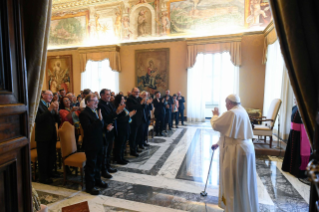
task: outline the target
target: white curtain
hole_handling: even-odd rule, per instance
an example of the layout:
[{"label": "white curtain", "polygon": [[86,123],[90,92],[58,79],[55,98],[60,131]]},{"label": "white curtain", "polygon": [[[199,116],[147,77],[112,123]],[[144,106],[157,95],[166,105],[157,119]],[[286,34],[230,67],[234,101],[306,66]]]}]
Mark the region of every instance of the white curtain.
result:
[{"label": "white curtain", "polygon": [[114,71],[110,68],[110,64],[108,59],[101,61],[93,61],[89,60],[87,63],[86,67],[85,72],[81,73],[81,90],[83,90],[87,88],[91,89],[93,93],[94,92],[97,91],[99,93],[101,89],[106,88],[117,93],[119,92],[119,72],[115,71]]},{"label": "white curtain", "polygon": [[205,121],[205,105],[208,104],[219,107],[221,113],[226,111],[225,100],[228,95],[232,93],[238,94],[239,86],[239,68],[233,65],[230,59],[230,54],[227,52],[224,53],[208,54],[197,54],[196,63],[192,68],[188,69],[187,86],[187,122],[196,122]]},{"label": "white curtain", "polygon": [[266,115],[268,111],[270,104],[273,99],[278,98],[282,100],[282,102],[277,119],[274,126],[274,133],[277,134],[278,132],[278,119],[280,124],[280,131],[279,129],[281,139],[287,139],[289,134],[290,128],[290,123],[291,109],[293,105],[293,94],[289,79],[283,58],[281,53],[280,46],[278,40],[276,42],[268,46],[267,53],[267,57],[265,79],[264,99],[263,110],[263,114]]}]

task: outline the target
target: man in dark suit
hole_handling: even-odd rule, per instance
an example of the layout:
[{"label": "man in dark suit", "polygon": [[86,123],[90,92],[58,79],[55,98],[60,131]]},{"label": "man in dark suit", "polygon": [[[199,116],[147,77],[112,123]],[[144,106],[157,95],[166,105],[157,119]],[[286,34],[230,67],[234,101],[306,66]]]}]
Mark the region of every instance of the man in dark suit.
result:
[{"label": "man in dark suit", "polygon": [[[96,110],[98,106],[98,100],[95,94],[90,94],[85,97],[85,101],[86,107],[80,114],[80,122],[84,132],[83,145],[82,145],[86,155],[87,161],[86,160],[85,172],[86,192],[87,192],[93,195],[97,195],[100,194],[100,190],[95,187],[108,188],[108,184],[101,180],[101,168],[103,153],[103,140],[104,124],[102,114],[100,109],[98,113]],[[112,126],[107,128],[110,132],[112,130]]]},{"label": "man in dark suit", "polygon": [[147,133],[148,129],[149,122],[150,110],[149,106],[152,102],[152,99],[148,99],[148,92],[144,91],[140,93],[139,101],[143,100],[141,99],[146,99],[146,101],[144,101],[143,113],[141,126],[139,129],[137,137],[137,145],[138,145],[140,149],[145,149],[146,146],[150,146],[145,142],[146,138],[145,134]]},{"label": "man in dark suit", "polygon": [[41,100],[39,104],[38,110],[35,121],[35,140],[37,143],[37,149],[40,179],[38,180],[42,183],[49,184],[53,181],[49,178],[54,176],[53,173],[54,164],[56,161],[56,147],[57,135],[55,123],[59,122],[59,112],[58,114],[59,104],[56,102],[49,103],[52,101],[53,95],[50,90],[45,90],[42,94]]},{"label": "man in dark suit", "polygon": [[173,99],[171,95],[170,97],[170,91],[168,90],[167,89],[165,97],[164,95],[163,97],[165,105],[166,103],[165,109],[166,107],[165,124],[165,130],[167,130],[167,124],[168,126],[170,131],[172,128],[172,120],[171,116],[172,112]]},{"label": "man in dark suit", "polygon": [[177,95],[177,99],[179,103],[179,106],[178,111],[182,125],[184,125],[184,113],[185,105],[184,107],[185,100],[183,96],[181,96],[181,92],[179,91]]},{"label": "man in dark suit", "polygon": [[141,126],[144,116],[143,108],[144,109],[146,105],[143,103],[147,100],[145,98],[141,99],[139,96],[140,90],[136,87],[132,89],[132,93],[128,98],[126,104],[127,108],[130,112],[134,110],[138,111],[136,112],[135,116],[132,117],[131,128],[131,132],[129,140],[130,144],[130,154],[136,157],[140,156],[136,152],[140,152],[137,148],[137,137],[138,131]]},{"label": "man in dark suit", "polygon": [[155,92],[155,97],[153,101],[153,104],[155,109],[154,113],[156,121],[155,128],[156,136],[164,136],[162,132],[164,128],[165,118],[165,114],[166,110],[165,108],[164,99],[161,99],[161,93],[158,91]]},{"label": "man in dark suit", "polygon": [[111,131],[107,131],[105,128],[104,134],[105,133],[103,149],[103,155],[102,172],[102,176],[109,179],[113,176],[109,173],[114,173],[118,171],[110,166],[111,160],[111,155],[113,147],[114,139],[117,134],[117,116],[124,110],[125,106],[126,105],[121,105],[116,109],[113,104],[112,105],[110,101],[111,97],[111,91],[108,89],[103,89],[100,91],[100,95],[101,99],[99,101],[98,108],[101,109],[102,114],[105,126],[106,125],[113,125],[115,129]]}]

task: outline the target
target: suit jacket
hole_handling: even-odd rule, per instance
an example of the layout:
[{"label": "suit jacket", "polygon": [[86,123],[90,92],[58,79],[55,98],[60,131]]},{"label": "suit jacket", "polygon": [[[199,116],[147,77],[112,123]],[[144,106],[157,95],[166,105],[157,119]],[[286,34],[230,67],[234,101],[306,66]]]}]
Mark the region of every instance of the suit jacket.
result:
[{"label": "suit jacket", "polygon": [[184,110],[185,109],[184,104],[185,100],[183,96],[182,95],[180,100],[179,101],[177,96],[177,99],[179,103],[179,110]]},{"label": "suit jacket", "polygon": [[141,100],[141,98],[135,98],[132,94],[127,100],[126,105],[127,110],[131,111],[136,110],[137,110],[136,114],[132,117],[132,125],[139,126],[144,121],[145,113],[144,108],[147,106],[144,104],[140,104]]},{"label": "suit jacket", "polygon": [[[117,118],[116,109],[112,103],[111,102],[107,103],[101,99],[99,100],[98,109],[101,109],[101,112],[103,117],[105,128],[104,130],[106,137],[107,140],[113,139],[113,138],[117,133],[117,128],[118,130],[117,123]],[[106,126],[111,123],[112,123],[114,127],[112,131],[107,131]]]},{"label": "suit jacket", "polygon": [[124,111],[122,111],[118,116],[117,121],[118,133],[121,134],[126,134],[128,137],[130,133],[130,124],[129,122],[130,118],[129,114],[128,114]]},{"label": "suit jacket", "polygon": [[97,117],[95,113],[88,107],[86,107],[80,114],[79,119],[80,117],[80,122],[84,132],[83,143],[83,147],[85,151],[96,151],[102,148],[103,146],[104,138],[103,140],[104,124],[104,120],[100,121]]},{"label": "suit jacket", "polygon": [[147,120],[148,122],[151,118],[151,112],[153,109],[153,104],[152,103],[148,105],[147,105],[145,109],[145,112]]},{"label": "suit jacket", "polygon": [[167,107],[164,108],[168,111],[171,111],[172,109],[172,105],[174,104],[172,96],[168,95],[169,97],[169,98],[167,101],[166,98],[167,95],[166,95],[161,98],[166,100],[164,100],[169,106],[169,108],[165,108]]},{"label": "suit jacket", "polygon": [[156,98],[153,101],[153,103],[155,110],[154,114],[156,117],[161,116],[165,116],[166,111],[165,106],[165,105],[160,98],[158,102]]},{"label": "suit jacket", "polygon": [[58,114],[55,114],[55,110],[54,112],[50,112],[45,104],[41,101],[40,101],[35,121],[36,124],[35,129],[35,140],[38,142],[45,142],[49,140],[53,140],[55,141],[57,140],[57,136],[55,123],[58,123],[60,118]]}]

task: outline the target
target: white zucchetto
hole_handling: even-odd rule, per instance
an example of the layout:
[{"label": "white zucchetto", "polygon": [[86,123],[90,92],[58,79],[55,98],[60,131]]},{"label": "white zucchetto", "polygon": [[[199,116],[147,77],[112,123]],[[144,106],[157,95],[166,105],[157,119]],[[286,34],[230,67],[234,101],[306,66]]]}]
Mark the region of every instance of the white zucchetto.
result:
[{"label": "white zucchetto", "polygon": [[235,94],[231,94],[227,96],[227,100],[228,99],[233,102],[238,103],[240,103],[240,97],[237,95]]}]

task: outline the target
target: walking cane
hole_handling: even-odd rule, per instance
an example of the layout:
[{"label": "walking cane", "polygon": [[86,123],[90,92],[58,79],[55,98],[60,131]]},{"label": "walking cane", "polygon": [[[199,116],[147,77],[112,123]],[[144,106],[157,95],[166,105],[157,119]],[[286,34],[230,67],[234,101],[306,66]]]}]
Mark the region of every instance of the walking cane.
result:
[{"label": "walking cane", "polygon": [[208,173],[206,182],[205,186],[204,191],[203,191],[199,194],[202,196],[207,196],[207,194],[206,190],[209,177],[211,169],[211,167],[215,151],[215,148],[212,153],[210,164]]}]

